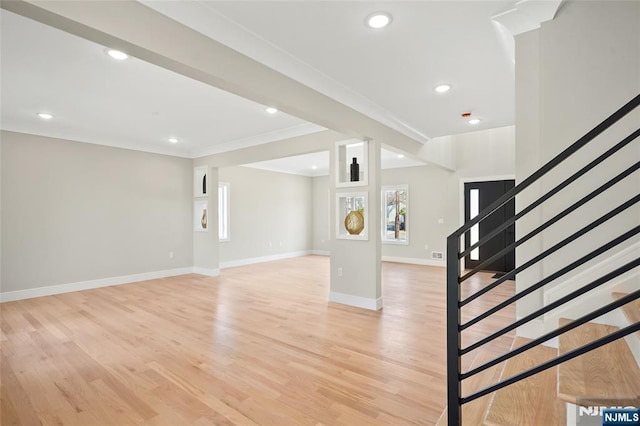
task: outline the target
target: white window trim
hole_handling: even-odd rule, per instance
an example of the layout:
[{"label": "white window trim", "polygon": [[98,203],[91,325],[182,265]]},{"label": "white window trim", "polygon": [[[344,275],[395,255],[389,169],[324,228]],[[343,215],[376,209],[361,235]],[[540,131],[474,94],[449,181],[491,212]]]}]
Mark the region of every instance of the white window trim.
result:
[{"label": "white window trim", "polygon": [[[230,184],[227,182],[218,182],[218,188],[223,187],[226,189],[226,200],[224,208],[225,208],[224,217],[226,220],[226,238],[220,238],[220,233],[219,231],[220,225],[218,222],[218,228],[219,242],[226,242],[230,241]],[[220,199],[218,198],[218,206],[220,203]],[[223,218],[219,217],[218,220],[223,220]],[[219,198],[219,190],[218,192],[218,196]]]},{"label": "white window trim", "polygon": [[[410,221],[409,191],[409,184],[403,184],[401,185],[390,185],[381,187],[381,223],[380,227],[381,233],[381,240],[383,244],[398,245],[409,245]],[[404,190],[406,193],[406,207],[407,213],[405,216],[405,224],[406,236],[405,240],[390,239],[386,237],[386,200],[385,193],[391,190]]]}]

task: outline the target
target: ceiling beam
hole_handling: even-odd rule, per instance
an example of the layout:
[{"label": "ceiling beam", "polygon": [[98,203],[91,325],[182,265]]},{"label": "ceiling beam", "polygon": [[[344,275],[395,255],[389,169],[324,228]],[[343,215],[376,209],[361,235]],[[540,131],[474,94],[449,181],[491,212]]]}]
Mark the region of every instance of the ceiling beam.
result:
[{"label": "ceiling beam", "polygon": [[335,142],[344,140],[348,138],[337,132],[330,130],[325,130],[319,132],[280,140],[267,143],[211,155],[194,159],[194,166],[207,165],[211,167],[228,167],[301,155],[330,150]]},{"label": "ceiling beam", "polygon": [[424,161],[449,169],[451,165],[437,157],[430,155],[424,144],[284,75],[135,1],[54,1],[4,0],[0,3],[2,8],[105,46],[123,51],[140,59],[264,105],[273,106],[284,112],[356,139],[374,139]]}]

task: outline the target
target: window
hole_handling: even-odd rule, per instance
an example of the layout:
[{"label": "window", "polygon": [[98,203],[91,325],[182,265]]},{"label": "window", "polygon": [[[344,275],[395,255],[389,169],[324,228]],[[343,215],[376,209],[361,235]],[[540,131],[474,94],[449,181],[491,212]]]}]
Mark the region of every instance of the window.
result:
[{"label": "window", "polygon": [[[470,219],[475,218],[479,213],[479,189],[471,189],[469,194],[470,202]],[[470,230],[470,245],[476,244],[479,240],[479,224],[475,224]],[[476,261],[479,260],[479,247],[477,247],[471,251],[470,256],[470,260]]]},{"label": "window", "polygon": [[408,244],[408,185],[400,185],[396,186],[382,187],[382,204],[383,208],[382,217],[383,221],[382,226],[382,241],[387,243]]},{"label": "window", "polygon": [[218,186],[218,219],[219,241],[229,241],[230,237],[229,232],[229,183],[220,182]]}]

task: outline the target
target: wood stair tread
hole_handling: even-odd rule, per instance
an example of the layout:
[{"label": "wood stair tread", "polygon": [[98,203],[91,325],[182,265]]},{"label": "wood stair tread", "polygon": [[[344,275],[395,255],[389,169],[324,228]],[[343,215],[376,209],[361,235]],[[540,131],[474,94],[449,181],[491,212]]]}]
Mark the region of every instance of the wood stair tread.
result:
[{"label": "wood stair tread", "polygon": [[[578,404],[582,398],[622,399],[640,396],[640,370],[629,348],[624,339],[619,339],[613,342],[559,365],[558,376],[558,396],[569,403]],[[587,323],[560,336],[559,341],[559,353],[563,354],[617,331],[618,327],[594,323]],[[562,318],[560,322],[560,327],[572,321],[571,320]]]},{"label": "wood stair tread", "polygon": [[[621,308],[624,314],[631,324],[634,324],[640,322],[640,299],[636,299],[636,300],[630,303],[625,304]],[[616,300],[629,295],[626,293],[615,292],[611,294]],[[640,331],[636,333],[640,338]]]},{"label": "wood stair tread", "polygon": [[[484,423],[488,426],[541,425],[566,425],[566,410],[563,402],[556,398],[557,378],[557,367],[553,367],[542,372],[508,386],[494,393],[493,398],[489,405]],[[502,374],[502,379],[506,379],[556,357],[558,351],[554,348],[539,345],[507,361]],[[532,340],[518,337],[514,341],[513,349],[519,347]]]},{"label": "wood stair tread", "polygon": [[[502,368],[502,364],[498,364],[483,371],[467,379],[462,382],[462,394],[467,395],[487,387],[495,383],[499,380]],[[463,425],[476,426],[481,424],[486,411],[487,406],[491,399],[491,395],[487,395],[463,405],[462,410],[462,417]],[[489,351],[481,351],[474,359],[470,369],[477,367],[498,357],[500,353],[493,353]],[[447,426],[447,409],[445,409],[436,426]]]}]

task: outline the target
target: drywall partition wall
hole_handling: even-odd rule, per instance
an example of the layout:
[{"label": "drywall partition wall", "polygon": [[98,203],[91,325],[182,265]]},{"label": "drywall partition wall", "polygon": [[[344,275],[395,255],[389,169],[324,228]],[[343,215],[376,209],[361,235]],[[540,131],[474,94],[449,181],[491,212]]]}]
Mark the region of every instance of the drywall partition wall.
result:
[{"label": "drywall partition wall", "polygon": [[[380,234],[375,231],[381,222],[380,201],[381,163],[381,143],[374,140],[362,143],[364,154],[361,165],[366,165],[365,169],[361,169],[361,181],[352,181],[338,173],[337,163],[341,165],[342,149],[353,141],[339,141],[330,152],[330,164],[329,185],[331,193],[330,198],[330,227],[332,234],[330,249],[331,276],[329,297],[330,301],[373,310],[381,309],[383,305],[381,286],[381,247]],[[355,205],[347,206],[348,197],[359,198],[362,202],[365,229],[357,235],[351,235],[346,231],[345,222],[347,211],[354,211]]]},{"label": "drywall partition wall", "polygon": [[293,255],[310,253],[312,246],[312,179],[308,177],[262,170],[239,166],[219,169],[219,181],[230,183],[230,241],[220,242],[220,266],[224,267],[264,260],[270,260]]},{"label": "drywall partition wall", "polygon": [[461,178],[481,178],[495,176],[506,176],[515,174],[515,126],[507,126],[498,128],[466,133],[452,136],[456,154],[456,174]]},{"label": "drywall partition wall", "polygon": [[1,222],[2,294],[44,287],[192,267],[192,160],[5,131],[1,133],[2,157],[2,215]]},{"label": "drywall partition wall", "polygon": [[[515,123],[519,129],[516,149],[532,155],[518,154],[517,170],[533,170],[552,158],[621,106],[640,93],[640,2],[593,1],[587,2],[569,1],[564,4],[553,21],[545,23],[539,30],[516,37],[517,58],[532,58],[532,61],[516,61],[517,110]],[[546,248],[597,218],[640,191],[640,179],[637,172],[591,202],[577,214],[572,214],[543,233],[541,245]],[[601,163],[579,183],[573,185],[549,200],[542,210],[542,220],[550,218],[567,205],[577,200],[637,160],[640,153],[637,140],[609,159]],[[640,211],[636,205],[598,228],[586,238],[581,238],[545,261],[542,266],[544,275],[549,275],[565,264],[638,224]],[[636,111],[580,151],[570,160],[554,170],[542,181],[540,189],[544,194],[566,177],[622,139],[640,126],[640,111]],[[541,298],[539,294],[531,300],[526,300],[517,307],[518,315],[523,315],[539,306]],[[633,241],[629,242],[582,266],[587,268],[603,262]],[[530,284],[518,275],[517,285],[521,288]],[[539,85],[535,93],[525,88],[531,83]],[[530,146],[534,143],[538,145],[537,150]],[[526,259],[518,258],[519,263]]]},{"label": "drywall partition wall", "polygon": [[330,230],[330,215],[329,204],[330,198],[329,179],[327,175],[322,177],[317,177],[312,179],[312,196],[313,200],[312,213],[312,225],[313,239],[312,249],[315,254],[329,255],[330,241],[332,237]]}]

